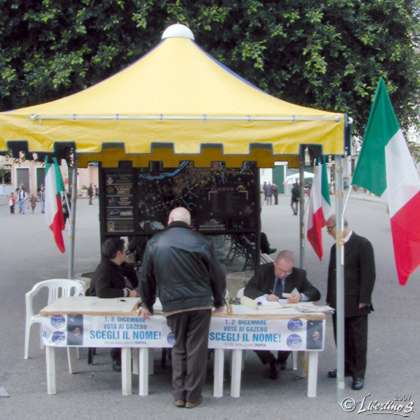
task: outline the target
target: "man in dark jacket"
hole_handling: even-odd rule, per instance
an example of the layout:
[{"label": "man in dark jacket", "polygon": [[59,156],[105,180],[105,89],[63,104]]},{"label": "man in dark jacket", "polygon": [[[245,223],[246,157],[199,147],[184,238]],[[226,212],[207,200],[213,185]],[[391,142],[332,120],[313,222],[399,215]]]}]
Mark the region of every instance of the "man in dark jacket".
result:
[{"label": "man in dark jacket", "polygon": [[208,336],[212,307],[221,312],[224,306],[224,295],[226,287],[225,275],[216,258],[210,242],[202,235],[190,229],[191,217],[189,211],[179,206],[170,212],[168,223],[168,228],[152,237],[147,244],[140,279],[140,291],[143,301],[143,306],[140,311],[140,315],[148,319],[153,312],[153,304],[158,295],[169,326],[176,337],[172,352],[172,381],[175,406],[180,407],[193,408],[201,403],[202,399],[201,393],[206,373],[208,342]]},{"label": "man in dark jacket", "polygon": [[300,188],[297,179],[293,185],[291,192],[291,207],[294,215],[297,215],[298,211],[298,205],[300,197]]},{"label": "man in dark jacket", "polygon": [[[373,248],[370,242],[365,238],[356,234],[349,229],[347,221],[345,221],[343,234],[344,240],[344,283],[345,339],[345,375],[353,377],[352,389],[359,390],[363,388],[366,367],[368,314],[373,310],[371,298],[375,280],[375,264]],[[326,303],[336,309],[336,245],[334,244],[331,249],[328,274],[328,286]],[[334,215],[327,220],[327,231],[335,240],[336,232],[336,220]],[[336,370],[328,371],[328,377],[336,378]],[[333,315],[334,331],[336,337],[336,317]]]},{"label": "man in dark jacket", "polygon": [[[87,296],[96,296],[100,298],[135,297],[138,297],[139,295],[136,289],[138,282],[135,271],[129,266],[125,262],[124,241],[119,238],[108,238],[103,243],[101,248],[102,254],[102,260],[94,272],[89,289],[85,292]],[[121,352],[119,348],[111,349],[111,355],[113,362],[113,368],[116,372],[121,370]]]},{"label": "man in dark jacket", "polygon": [[[250,298],[255,299],[266,294],[267,301],[277,301],[281,298],[283,293],[291,293],[295,288],[299,294],[293,294],[288,297],[288,303],[297,303],[300,301],[316,301],[320,299],[320,292],[306,279],[306,271],[298,268],[294,267],[294,257],[292,251],[284,250],[279,252],[274,262],[261,265],[257,268],[256,272],[247,285],[244,291],[244,295]],[[269,364],[269,375],[271,379],[277,379],[278,375],[275,356],[269,351],[256,351],[257,355],[264,364]],[[279,351],[277,362],[284,368],[290,352],[286,351]]]}]

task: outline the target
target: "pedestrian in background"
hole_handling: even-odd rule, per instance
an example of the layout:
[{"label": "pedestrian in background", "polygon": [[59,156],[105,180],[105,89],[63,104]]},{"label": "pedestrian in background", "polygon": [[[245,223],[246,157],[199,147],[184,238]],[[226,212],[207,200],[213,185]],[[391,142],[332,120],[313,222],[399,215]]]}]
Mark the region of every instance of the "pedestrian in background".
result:
[{"label": "pedestrian in background", "polygon": [[264,203],[268,204],[267,203],[267,197],[268,185],[266,181],[265,181],[262,188],[263,189],[264,197]]},{"label": "pedestrian in background", "polygon": [[274,184],[276,183],[272,184],[272,193],[274,197],[274,204],[277,205],[278,205],[278,188],[276,184]]},{"label": "pedestrian in background", "polygon": [[269,183],[267,185],[267,199],[266,197],[267,203],[268,205],[272,205],[272,195],[273,197],[272,185],[273,184]]},{"label": "pedestrian in background", "polygon": [[295,181],[291,191],[291,207],[294,215],[297,215],[298,211],[298,204],[300,196],[300,187],[297,181]]},{"label": "pedestrian in background", "polygon": [[93,204],[92,199],[93,201],[93,188],[92,184],[90,184],[87,191],[89,200],[89,205],[92,205]]},{"label": "pedestrian in background", "polygon": [[8,202],[10,210],[10,214],[15,214],[15,211],[16,197],[14,193],[15,192],[11,192],[9,196],[9,198]]},{"label": "pedestrian in background", "polygon": [[27,194],[23,186],[24,185],[21,185],[17,193],[18,197],[19,213],[20,214],[26,214],[26,210],[25,206],[27,199]]},{"label": "pedestrian in background", "polygon": [[35,194],[31,194],[30,200],[30,204],[32,212],[32,214],[34,214],[37,204],[37,196]]},{"label": "pedestrian in background", "polygon": [[43,184],[42,183],[38,191],[38,199],[41,204],[41,212],[44,213],[45,213],[45,188]]}]

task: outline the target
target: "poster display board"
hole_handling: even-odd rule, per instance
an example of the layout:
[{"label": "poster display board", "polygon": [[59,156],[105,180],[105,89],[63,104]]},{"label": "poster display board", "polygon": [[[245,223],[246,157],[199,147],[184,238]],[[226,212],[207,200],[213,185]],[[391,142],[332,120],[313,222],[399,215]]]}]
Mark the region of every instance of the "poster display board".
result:
[{"label": "poster display board", "polygon": [[244,234],[257,235],[259,228],[259,214],[260,210],[258,170],[253,162],[245,162],[241,168],[226,168],[223,162],[214,162],[211,168],[195,168],[191,162],[184,161],[178,168],[167,168],[153,172],[147,168],[101,169],[100,174],[101,229],[102,239],[110,235],[133,236],[149,236],[165,227],[169,212],[178,205],[184,207],[191,211],[193,228],[205,234]]}]

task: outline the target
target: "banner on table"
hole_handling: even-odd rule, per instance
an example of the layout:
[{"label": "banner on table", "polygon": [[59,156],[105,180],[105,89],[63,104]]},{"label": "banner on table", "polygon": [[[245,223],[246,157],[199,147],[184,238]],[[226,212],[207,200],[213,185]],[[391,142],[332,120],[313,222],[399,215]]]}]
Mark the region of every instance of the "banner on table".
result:
[{"label": "banner on table", "polygon": [[[134,316],[109,316],[65,315],[58,314],[42,318],[42,338],[45,345],[60,347],[72,346],[89,347],[142,347],[159,348],[172,347],[175,338],[166,323],[166,319],[162,316],[156,316],[147,321],[140,317]],[[270,320],[226,317],[212,317],[209,335],[209,348],[239,349],[282,350],[323,350],[325,339],[325,320],[310,320],[298,318]]]}]

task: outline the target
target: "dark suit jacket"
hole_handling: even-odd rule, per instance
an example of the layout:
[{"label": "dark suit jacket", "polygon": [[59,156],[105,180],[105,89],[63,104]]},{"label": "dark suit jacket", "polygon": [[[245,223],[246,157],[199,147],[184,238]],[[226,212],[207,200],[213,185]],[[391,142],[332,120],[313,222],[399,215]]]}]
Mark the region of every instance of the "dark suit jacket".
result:
[{"label": "dark suit jacket", "polygon": [[[244,291],[244,295],[250,298],[254,299],[265,294],[273,293],[275,277],[274,268],[274,263],[267,263],[258,267],[254,275],[247,285]],[[294,267],[291,274],[286,278],[284,286],[284,293],[291,293],[295,287],[300,293],[304,293],[310,301],[315,301],[320,299],[320,292],[306,279],[306,271],[298,268]]]},{"label": "dark suit jacket", "polygon": [[86,292],[86,296],[97,296],[101,298],[110,298],[123,297],[124,295],[123,289],[126,287],[124,276],[128,279],[134,288],[136,288],[138,284],[137,276],[134,270],[128,264],[123,264],[120,266],[107,259],[103,259],[96,269],[91,280],[91,285]]},{"label": "dark suit jacket", "polygon": [[[373,248],[370,242],[365,238],[360,236],[353,232],[349,240],[345,243],[344,250],[344,287],[345,317],[351,317],[364,315],[372,310],[372,306],[371,297],[375,280],[375,264]],[[328,276],[328,288],[326,301],[331,307],[336,308],[336,245],[333,245],[331,249]],[[364,303],[369,305],[366,309],[359,310],[359,303]]]}]

